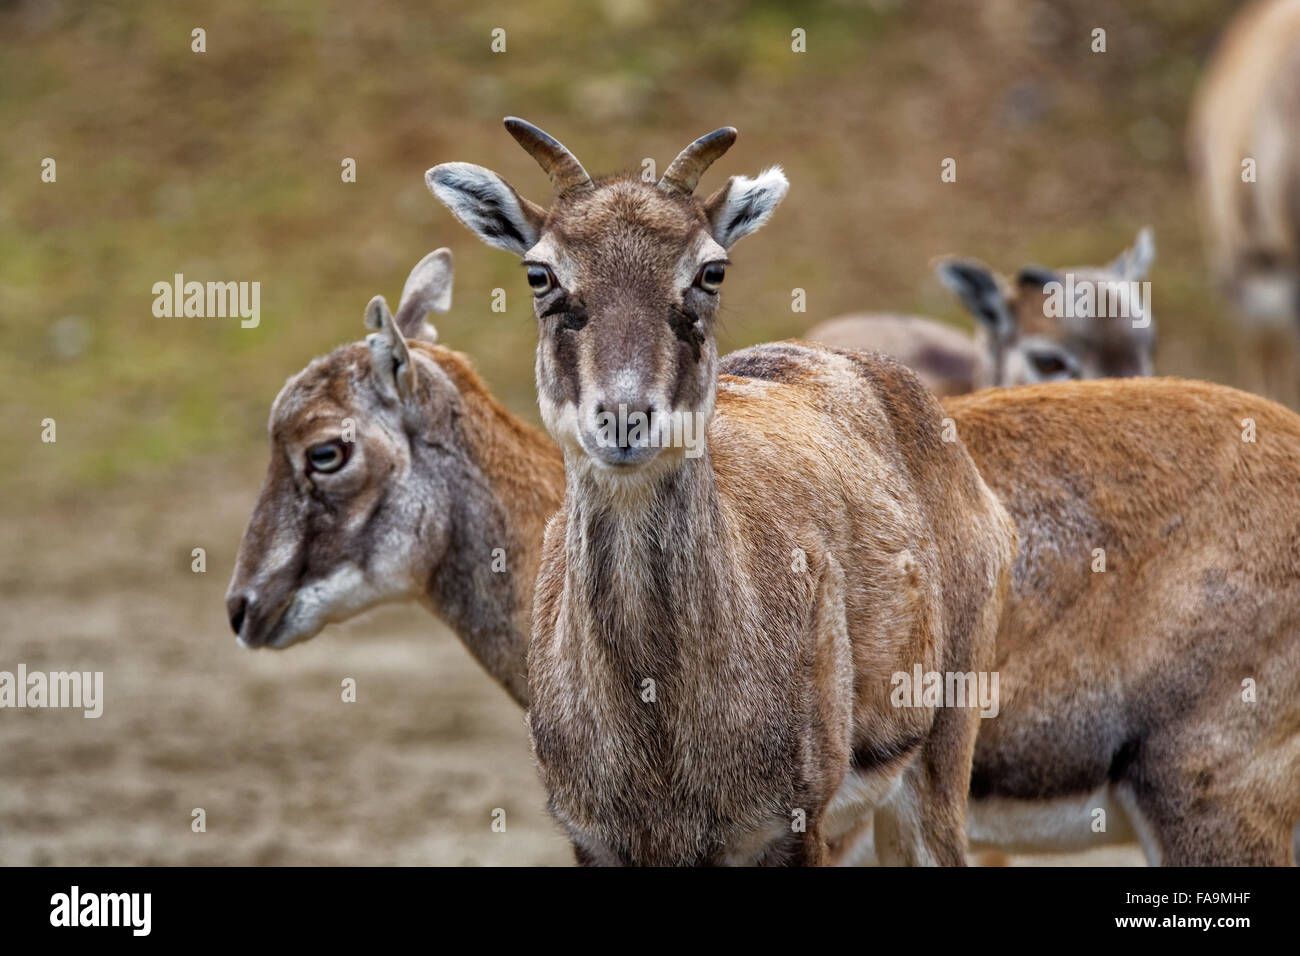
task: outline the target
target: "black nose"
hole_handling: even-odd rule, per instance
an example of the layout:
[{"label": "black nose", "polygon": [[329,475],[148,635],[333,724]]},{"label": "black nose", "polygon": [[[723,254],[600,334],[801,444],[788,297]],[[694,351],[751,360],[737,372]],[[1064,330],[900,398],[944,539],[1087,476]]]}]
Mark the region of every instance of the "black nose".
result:
[{"label": "black nose", "polygon": [[235,636],[239,635],[245,619],[248,603],[245,597],[241,595],[234,595],[227,599],[227,607],[230,624]]}]

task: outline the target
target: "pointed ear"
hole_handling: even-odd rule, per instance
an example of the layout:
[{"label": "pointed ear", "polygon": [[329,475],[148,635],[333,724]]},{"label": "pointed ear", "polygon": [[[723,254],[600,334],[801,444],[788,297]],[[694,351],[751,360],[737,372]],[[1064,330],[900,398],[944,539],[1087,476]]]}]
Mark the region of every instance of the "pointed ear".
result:
[{"label": "pointed ear", "polygon": [[427,187],[466,226],[488,244],[523,256],[538,240],[545,217],[545,210],[520,196],[512,186],[497,174],[482,167],[466,163],[446,163],[428,170],[425,175]]},{"label": "pointed ear", "polygon": [[997,340],[1010,336],[1016,327],[1016,323],[1005,296],[990,270],[982,264],[973,260],[948,259],[940,262],[936,268],[937,277],[949,290],[955,293],[963,304]]},{"label": "pointed ear", "polygon": [[375,296],[366,308],[366,326],[374,331],[365,338],[371,355],[373,369],[381,391],[390,399],[396,401],[411,394],[414,386],[414,372],[408,348],[383,297]]},{"label": "pointed ear", "polygon": [[1107,268],[1125,280],[1134,281],[1140,280],[1148,274],[1154,262],[1156,250],[1153,230],[1149,225],[1141,229],[1136,238],[1134,246],[1122,253]]},{"label": "pointed ear", "polygon": [[1022,268],[1017,275],[1016,280],[1017,287],[1028,287],[1036,291],[1040,291],[1050,282],[1059,282],[1063,284],[1063,280],[1054,270],[1034,265],[1030,265]]},{"label": "pointed ear", "polygon": [[765,224],[788,191],[788,180],[778,165],[761,172],[754,180],[744,176],[732,177],[704,202],[704,207],[714,239],[725,249],[729,249],[740,239],[756,231]]},{"label": "pointed ear", "polygon": [[453,280],[452,252],[443,247],[427,255],[412,269],[404,285],[394,322],[399,332],[408,339],[418,339],[432,343],[437,341],[437,330],[424,318],[429,311],[445,312],[450,309]]}]

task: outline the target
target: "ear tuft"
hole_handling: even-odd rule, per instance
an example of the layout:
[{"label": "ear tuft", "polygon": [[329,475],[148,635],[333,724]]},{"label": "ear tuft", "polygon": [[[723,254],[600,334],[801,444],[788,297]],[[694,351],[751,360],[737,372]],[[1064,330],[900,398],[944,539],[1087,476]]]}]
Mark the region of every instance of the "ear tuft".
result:
[{"label": "ear tuft", "polygon": [[490,170],[469,163],[445,163],[430,169],[425,174],[426,184],[436,197],[465,225],[487,244],[522,256],[537,242],[545,215],[545,210],[520,196],[508,182]]},{"label": "ear tuft", "polygon": [[724,248],[729,249],[740,239],[760,229],[769,219],[788,191],[789,183],[780,166],[772,166],[753,179],[743,176],[733,177],[705,201],[705,209],[715,240]]},{"label": "ear tuft", "polygon": [[1112,262],[1107,266],[1107,270],[1126,281],[1137,281],[1147,275],[1153,265],[1156,254],[1154,234],[1150,226],[1146,226],[1139,231],[1133,247],[1124,251]]},{"label": "ear tuft", "polygon": [[414,382],[414,373],[407,345],[383,297],[375,296],[368,305],[366,311],[366,326],[375,330],[365,337],[370,352],[372,366],[380,392],[392,401],[411,394]]},{"label": "ear tuft", "polygon": [[437,330],[424,319],[429,311],[447,312],[450,308],[454,273],[452,255],[450,249],[442,248],[427,255],[412,269],[405,283],[394,321],[398,329],[406,338],[423,340],[431,343],[437,341]]}]

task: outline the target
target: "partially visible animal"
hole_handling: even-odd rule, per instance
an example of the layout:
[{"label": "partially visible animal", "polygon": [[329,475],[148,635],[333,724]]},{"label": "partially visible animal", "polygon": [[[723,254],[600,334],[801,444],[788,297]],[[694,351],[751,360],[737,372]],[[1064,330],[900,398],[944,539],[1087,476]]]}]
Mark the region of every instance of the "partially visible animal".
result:
[{"label": "partially visible animal", "polygon": [[963,394],[991,383],[992,365],[990,357],[968,334],[955,327],[935,320],[913,315],[873,313],[845,315],[819,323],[802,336],[805,340],[837,348],[860,349],[882,352],[898,360],[913,370],[933,393],[940,397]]},{"label": "partially visible animal", "polygon": [[[936,270],[941,282],[958,296],[977,321],[974,337],[936,320],[910,315],[872,314],[842,316],[816,325],[803,338],[840,348],[858,348],[885,352],[912,368],[937,395],[945,397],[989,387],[1096,378],[1150,376],[1153,371],[1156,336],[1143,282],[1155,258],[1155,245],[1151,229],[1139,231],[1135,245],[1106,266],[1060,269],[1026,266],[1010,283],[976,260],[954,258],[941,261]],[[1090,290],[1089,302],[1078,296],[1054,316],[1049,291],[1053,282],[1061,285],[1061,306],[1069,289]],[[1101,306],[1121,314],[1100,314]]]},{"label": "partially visible animal", "polygon": [[1219,43],[1193,102],[1188,133],[1188,148],[1213,275],[1241,318],[1250,348],[1243,352],[1238,375],[1258,379],[1263,392],[1294,407],[1300,399],[1300,192],[1300,0],[1265,0],[1248,5],[1232,22]]},{"label": "partially visible animal", "polygon": [[[1300,817],[1300,500],[1300,416],[1264,398],[1211,383],[1165,379],[1065,383],[1046,387],[987,391],[943,403],[981,473],[1016,521],[1021,545],[996,642],[1002,706],[996,719],[982,721],[971,784],[971,837],[1020,850],[1055,845],[1082,848],[1138,836],[1151,862],[1172,865],[1293,865],[1293,834]],[[1098,808],[1107,810],[1105,833],[1094,831]]]},{"label": "partially visible animal", "polygon": [[270,419],[270,465],[240,546],[226,601],[231,627],[244,648],[284,648],[317,635],[328,623],[344,621],[384,601],[417,600],[448,623],[483,667],[521,706],[527,703],[526,657],[536,571],[545,524],[563,500],[563,466],[558,449],[546,436],[508,413],[490,394],[465,357],[433,343],[437,333],[424,319],[429,310],[447,311],[451,301],[452,257],[444,248],[421,259],[407,279],[395,317],[378,295],[365,310],[371,336],[317,359],[288,381],[273,404]]}]

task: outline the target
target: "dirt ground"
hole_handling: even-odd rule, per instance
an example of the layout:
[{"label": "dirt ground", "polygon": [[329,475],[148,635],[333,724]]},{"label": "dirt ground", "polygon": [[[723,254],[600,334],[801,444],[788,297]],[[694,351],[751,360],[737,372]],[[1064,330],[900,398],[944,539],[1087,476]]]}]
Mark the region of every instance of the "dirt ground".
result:
[{"label": "dirt ground", "polygon": [[[15,537],[0,570],[6,613],[5,668],[24,660],[30,670],[103,670],[105,705],[99,720],[66,709],[0,711],[0,856],[2,864],[551,864],[569,861],[568,844],[552,829],[531,764],[522,714],[475,665],[447,629],[416,606],[381,609],[286,653],[248,653],[235,645],[221,604],[239,537],[259,481],[260,463],[242,473],[184,475],[178,485],[76,503],[51,524],[47,516],[10,522]],[[191,548],[207,547],[208,571],[191,572]],[[191,832],[192,810],[206,810],[206,833]],[[343,703],[341,682],[356,679],[356,703]],[[492,832],[495,808],[506,810],[506,831]]]},{"label": "dirt ground", "polygon": [[[262,462],[250,460],[179,474],[171,484],[126,488],[49,513],[9,518],[0,581],[5,611],[4,668],[104,671],[103,717],[89,720],[74,710],[4,710],[0,719],[0,864],[111,865],[140,864],[301,864],[568,865],[569,847],[544,811],[544,796],[533,772],[522,714],[472,660],[445,626],[414,605],[379,609],[284,652],[247,652],[235,646],[222,603],[239,536],[260,480]],[[1137,850],[1124,848],[1068,857],[1015,858],[1015,864],[1141,864]],[[192,548],[207,548],[207,572],[190,571]],[[342,702],[342,680],[356,679],[356,702]],[[194,808],[206,812],[206,832],[191,831]],[[505,832],[492,831],[493,812],[505,810]]]}]

